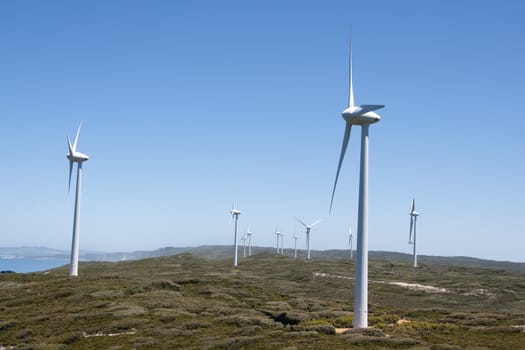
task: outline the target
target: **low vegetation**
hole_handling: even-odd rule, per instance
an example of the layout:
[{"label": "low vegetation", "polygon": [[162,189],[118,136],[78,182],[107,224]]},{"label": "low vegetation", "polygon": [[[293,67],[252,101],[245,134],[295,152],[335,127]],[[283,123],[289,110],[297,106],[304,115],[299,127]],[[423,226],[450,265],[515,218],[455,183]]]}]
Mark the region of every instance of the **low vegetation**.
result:
[{"label": "low vegetation", "polygon": [[[371,260],[369,270],[369,329],[351,330],[353,315],[354,264],[347,260],[320,260],[308,262],[287,257],[261,254],[240,260],[239,267],[234,270],[229,259],[202,259],[189,254],[117,263],[80,263],[79,278],[69,278],[65,267],[41,273],[0,275],[0,349],[174,349],[410,349],[414,350],[463,349],[467,350],[496,349],[525,349],[525,273],[517,271],[426,264],[415,270],[408,263]],[[410,288],[415,284],[434,288]]]}]

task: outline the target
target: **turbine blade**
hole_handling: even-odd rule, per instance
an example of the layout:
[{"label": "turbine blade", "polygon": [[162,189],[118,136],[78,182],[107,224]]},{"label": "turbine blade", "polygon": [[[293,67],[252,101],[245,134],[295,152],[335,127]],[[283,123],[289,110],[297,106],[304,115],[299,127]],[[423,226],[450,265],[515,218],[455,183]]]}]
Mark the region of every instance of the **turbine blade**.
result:
[{"label": "turbine blade", "polygon": [[353,107],[355,106],[353,89],[352,74],[352,33],[350,33],[350,41],[349,60],[349,107]]},{"label": "turbine blade", "polygon": [[316,221],[310,225],[310,229],[311,228],[322,221],[324,220],[320,219]]},{"label": "turbine blade", "polygon": [[70,160],[69,165],[69,178],[68,193],[70,193],[71,180],[73,167],[73,162],[74,161]]},{"label": "turbine blade", "polygon": [[306,228],[307,228],[307,225],[299,219],[296,217],[296,220],[300,223]]},{"label": "turbine blade", "polygon": [[413,198],[412,205],[411,213],[412,212],[416,211],[415,210],[415,198]]},{"label": "turbine blade", "polygon": [[349,141],[351,132],[351,124],[346,123],[345,131],[342,146],[339,162],[336,174],[333,190],[330,204],[330,208],[329,213],[331,213],[333,202],[334,197],[337,183],[341,167]]},{"label": "turbine blade", "polygon": [[384,108],[384,105],[360,105],[362,106],[358,106],[361,108],[360,113],[364,113],[376,110],[383,108]]},{"label": "turbine blade", "polygon": [[71,155],[73,155],[73,146],[71,144],[69,136],[67,136],[68,148],[70,156]]},{"label": "turbine blade", "polygon": [[77,144],[79,136],[79,133],[82,126],[82,121],[81,121],[78,129],[76,135],[73,146],[73,151],[76,151]]}]

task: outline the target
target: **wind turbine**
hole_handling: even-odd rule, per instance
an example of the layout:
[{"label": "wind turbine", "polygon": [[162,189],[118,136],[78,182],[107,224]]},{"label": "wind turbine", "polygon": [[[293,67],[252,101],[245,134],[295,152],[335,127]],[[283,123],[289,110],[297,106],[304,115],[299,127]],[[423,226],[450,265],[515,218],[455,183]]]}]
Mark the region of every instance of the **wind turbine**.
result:
[{"label": "wind turbine", "polygon": [[243,258],[246,258],[246,238],[247,240],[246,234],[242,236],[241,241],[243,241]]},{"label": "wind turbine", "polygon": [[279,242],[281,233],[278,231],[278,227],[276,226],[275,234],[276,236],[277,249],[277,253],[278,255],[280,251],[279,248]]},{"label": "wind turbine", "polygon": [[233,203],[232,208],[230,212],[232,216],[232,220],[234,220],[234,261],[233,266],[237,268],[238,255],[237,234],[237,227],[238,217],[241,213],[241,211],[235,208],[235,203]]},{"label": "wind turbine", "polygon": [[250,228],[248,228],[248,232],[247,230],[246,234],[248,238],[248,256],[251,256],[251,241],[252,231],[251,233]]},{"label": "wind turbine", "polygon": [[295,232],[292,237],[294,240],[294,259],[297,259],[297,241],[298,237]]},{"label": "wind turbine", "polygon": [[68,194],[70,190],[72,173],[74,163],[77,163],[77,177],[75,201],[73,231],[70,266],[69,275],[72,276],[78,276],[78,266],[79,244],[80,209],[82,174],[82,163],[88,160],[88,156],[82,153],[76,151],[79,134],[82,124],[81,122],[77,131],[73,145],[72,146],[69,137],[67,137],[68,147],[68,153],[67,157],[69,161],[69,177]]},{"label": "wind turbine", "polygon": [[281,255],[284,255],[284,233],[280,233],[281,243]]},{"label": "wind turbine", "polygon": [[[419,214],[415,209],[415,198],[413,198],[411,212],[409,213],[410,217],[410,223],[409,240],[409,244],[413,244],[413,267],[415,268],[417,267],[417,263],[416,242],[416,226],[417,218]],[[413,241],[412,238],[412,231],[413,233]]]},{"label": "wind turbine", "polygon": [[349,240],[350,254],[350,258],[352,261],[353,257],[353,234],[352,236],[351,225],[349,228]]},{"label": "wind turbine", "polygon": [[307,254],[307,260],[310,260],[310,232],[311,228],[317,224],[322,221],[322,219],[318,220],[313,223],[309,225],[307,225],[302,221],[300,219],[296,218],[297,221],[303,225],[306,229],[306,236]]},{"label": "wind turbine", "polygon": [[383,108],[385,105],[363,105],[357,106],[354,100],[352,76],[352,39],[350,36],[349,75],[349,94],[348,107],[342,112],[342,116],[345,121],[345,131],[337,170],[333,188],[330,206],[330,213],[332,208],[335,191],[341,167],[350,137],[352,125],[357,125],[361,127],[360,181],[359,188],[359,199],[356,259],[356,277],[354,311],[354,328],[366,328],[368,325],[368,220],[368,156],[369,134],[369,126],[374,123],[380,121],[380,116],[373,111]]}]

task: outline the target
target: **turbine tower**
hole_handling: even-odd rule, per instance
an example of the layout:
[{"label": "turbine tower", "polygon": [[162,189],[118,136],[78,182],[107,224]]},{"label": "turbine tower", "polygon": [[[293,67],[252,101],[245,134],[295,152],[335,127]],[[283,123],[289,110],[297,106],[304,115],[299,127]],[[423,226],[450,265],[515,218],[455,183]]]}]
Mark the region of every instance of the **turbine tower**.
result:
[{"label": "turbine tower", "polygon": [[243,258],[246,258],[246,238],[247,240],[246,234],[242,236],[241,241],[243,241]]},{"label": "turbine tower", "polygon": [[[417,218],[419,214],[415,209],[415,198],[413,198],[411,212],[409,213],[410,217],[410,223],[409,240],[409,244],[413,244],[413,267],[415,268],[417,267],[417,263],[416,242],[416,226]],[[412,238],[412,231],[413,233],[413,241]]]},{"label": "turbine tower", "polygon": [[235,208],[235,203],[233,203],[232,208],[230,212],[232,216],[232,220],[234,221],[234,258],[233,267],[237,267],[238,256],[237,235],[237,227],[238,217],[241,213],[241,211]]},{"label": "turbine tower", "polygon": [[294,240],[294,259],[297,259],[297,241],[298,237],[295,232],[294,235],[292,237]]},{"label": "turbine tower", "polygon": [[72,173],[74,163],[77,163],[77,177],[75,201],[72,244],[71,251],[71,256],[69,274],[71,276],[78,276],[78,267],[79,245],[80,208],[82,175],[82,163],[88,160],[88,156],[82,153],[76,151],[79,134],[82,124],[81,122],[77,131],[73,145],[72,146],[68,135],[67,139],[69,152],[67,156],[69,163],[69,177],[68,194],[70,190]]},{"label": "turbine tower", "polygon": [[350,259],[353,260],[353,237],[351,229],[351,225],[349,228],[349,241],[350,255]]},{"label": "turbine tower", "polygon": [[251,256],[251,241],[252,231],[251,233],[250,229],[249,227],[247,233],[246,231],[246,235],[248,238],[248,256]]},{"label": "turbine tower", "polygon": [[276,242],[277,250],[277,254],[279,254],[280,250],[279,246],[279,242],[281,233],[278,231],[278,227],[276,226],[275,234],[276,236]]},{"label": "turbine tower", "polygon": [[352,39],[350,36],[349,75],[349,94],[348,107],[342,112],[342,116],[345,121],[345,131],[337,170],[333,188],[330,206],[330,213],[332,208],[335,191],[341,167],[350,137],[352,125],[357,125],[361,127],[360,181],[359,186],[359,199],[356,260],[356,277],[354,309],[354,328],[366,328],[368,325],[368,220],[368,157],[369,135],[369,126],[374,123],[379,122],[380,116],[373,111],[383,108],[385,105],[365,105],[357,106],[354,100],[352,76]]},{"label": "turbine tower", "polygon": [[281,248],[281,255],[284,255],[284,233],[280,233],[281,243],[280,250]]},{"label": "turbine tower", "polygon": [[306,229],[306,236],[307,254],[307,260],[310,260],[310,232],[311,228],[317,224],[322,221],[322,219],[318,220],[313,223],[309,225],[307,225],[302,221],[300,219],[296,218],[297,221],[303,225]]}]

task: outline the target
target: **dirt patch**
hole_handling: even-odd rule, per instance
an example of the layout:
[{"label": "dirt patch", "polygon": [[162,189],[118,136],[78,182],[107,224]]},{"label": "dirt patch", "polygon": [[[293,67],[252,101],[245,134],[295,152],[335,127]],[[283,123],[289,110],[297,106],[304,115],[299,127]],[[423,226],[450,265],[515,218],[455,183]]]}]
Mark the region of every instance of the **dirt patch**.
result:
[{"label": "dirt patch", "polygon": [[335,328],[336,335],[337,334],[343,334],[347,332],[353,328]]}]

